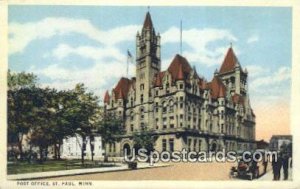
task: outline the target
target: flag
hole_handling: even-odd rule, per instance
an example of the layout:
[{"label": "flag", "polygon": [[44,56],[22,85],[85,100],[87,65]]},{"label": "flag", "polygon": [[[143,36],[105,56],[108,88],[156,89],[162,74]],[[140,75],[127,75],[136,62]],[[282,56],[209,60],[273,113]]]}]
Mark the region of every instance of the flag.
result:
[{"label": "flag", "polygon": [[133,57],[129,50],[127,50],[127,56],[128,62],[133,63]]},{"label": "flag", "polygon": [[128,58],[132,58],[132,56],[129,50],[127,50],[127,52]]}]

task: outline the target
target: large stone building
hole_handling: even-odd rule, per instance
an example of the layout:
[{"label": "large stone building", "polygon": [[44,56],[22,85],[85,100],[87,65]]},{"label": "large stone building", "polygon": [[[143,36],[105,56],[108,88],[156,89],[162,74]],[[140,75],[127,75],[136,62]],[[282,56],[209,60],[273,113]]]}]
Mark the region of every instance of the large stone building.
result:
[{"label": "large stone building", "polygon": [[202,150],[213,151],[220,149],[233,150],[241,150],[254,148],[255,138],[255,116],[250,105],[248,90],[247,71],[243,70],[231,46],[230,47],[219,70],[214,73],[213,79],[209,82],[199,76],[195,68],[192,68],[187,59],[179,54],[175,55],[167,70],[161,71],[161,56],[160,35],[155,31],[150,14],[148,11],[141,32],[136,34],[136,76],[130,79],[122,77],[111,92],[106,92],[104,97],[105,111],[117,113],[123,120],[126,132],[122,137],[121,141],[108,145],[106,149],[109,154],[113,156],[121,156],[123,149],[132,149],[134,145],[132,139],[132,133],[141,131],[143,129],[150,130],[155,137],[155,150],[162,151],[170,151],[186,149],[196,151]]}]

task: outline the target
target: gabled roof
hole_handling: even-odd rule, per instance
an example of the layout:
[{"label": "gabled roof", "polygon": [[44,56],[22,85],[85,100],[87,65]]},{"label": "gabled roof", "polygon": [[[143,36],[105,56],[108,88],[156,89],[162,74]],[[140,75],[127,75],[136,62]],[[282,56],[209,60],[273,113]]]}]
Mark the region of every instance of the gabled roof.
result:
[{"label": "gabled roof", "polygon": [[186,59],[180,55],[177,54],[172,61],[168,69],[168,71],[171,75],[172,76],[172,80],[175,81],[182,77],[183,75],[183,79],[186,79],[188,75],[191,71],[192,69],[190,65]]},{"label": "gabled roof", "polygon": [[104,103],[109,103],[110,97],[108,91],[106,91],[104,97]]},{"label": "gabled roof", "polygon": [[236,65],[240,66],[239,65],[239,63],[237,58],[231,46],[228,50],[226,55],[222,64],[219,72],[220,74],[232,71],[234,70]]},{"label": "gabled roof", "polygon": [[148,11],[147,13],[144,21],[143,28],[151,29],[152,27],[153,29],[153,25],[150,13]]},{"label": "gabled roof", "polygon": [[129,91],[131,84],[132,86],[132,81],[127,78],[122,77],[119,81],[115,88],[114,89],[115,97],[118,99],[123,98],[121,99],[127,98],[127,95]]},{"label": "gabled roof", "polygon": [[208,83],[208,88],[211,89],[211,95],[213,99],[216,99],[220,97],[224,97],[226,93],[226,88],[225,86],[220,79],[215,76],[212,81]]}]

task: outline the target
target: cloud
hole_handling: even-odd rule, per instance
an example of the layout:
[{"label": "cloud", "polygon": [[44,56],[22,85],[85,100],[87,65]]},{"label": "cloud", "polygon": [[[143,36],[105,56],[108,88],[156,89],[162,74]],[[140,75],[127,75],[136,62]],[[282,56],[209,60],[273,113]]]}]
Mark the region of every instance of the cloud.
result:
[{"label": "cloud", "polygon": [[89,38],[107,46],[112,46],[117,44],[121,42],[133,40],[135,36],[133,34],[142,26],[136,25],[130,25],[117,27],[109,30],[101,30],[93,25],[89,20],[83,19],[76,19],[60,17],[49,17],[37,22],[33,22],[23,23],[13,22],[9,24],[9,54],[21,52],[26,48],[29,43],[35,40],[42,39],[46,39],[52,37],[56,35],[66,35],[72,33],[76,33],[81,34]]},{"label": "cloud", "polygon": [[257,90],[263,87],[264,88],[264,92],[272,87],[273,89],[277,89],[281,83],[290,79],[291,75],[291,69],[288,67],[280,67],[276,72],[269,74],[266,77],[265,75],[260,77],[258,77],[252,81],[250,86],[252,90]]},{"label": "cloud", "polygon": [[[106,65],[101,62],[97,62],[92,66],[86,69],[74,68],[75,67],[69,68],[59,66],[63,63],[53,64],[44,68],[32,68],[31,71],[39,76],[43,76],[49,78],[48,80],[42,83],[42,87],[50,86],[48,87],[53,87],[60,90],[68,89],[72,89],[78,83],[83,83],[87,86],[89,90],[102,97],[106,89],[111,89],[115,85],[117,81],[121,76],[125,76],[126,64],[125,62],[111,61],[106,63]],[[129,65],[129,74],[131,75],[134,73],[135,69],[134,65]]]},{"label": "cloud", "polygon": [[57,58],[57,59],[61,60],[69,56],[76,55],[78,55],[85,58],[89,58],[94,60],[103,61],[103,62],[108,59],[113,59],[119,62],[126,62],[126,57],[123,52],[121,54],[120,50],[115,47],[110,46],[108,47],[99,47],[87,46],[71,47],[70,45],[62,43],[58,45],[55,49],[53,49],[51,54],[52,56]]},{"label": "cloud", "polygon": [[253,35],[247,39],[247,43],[250,44],[256,42],[260,41],[259,40],[259,36],[257,35]]},{"label": "cloud", "polygon": [[269,73],[270,70],[267,68],[261,66],[255,65],[247,65],[246,68],[248,72],[249,77],[254,78],[263,74]]},{"label": "cloud", "polygon": [[[188,57],[188,61],[203,64],[209,66],[215,65],[221,63],[228,48],[228,45],[220,45],[214,48],[209,48],[209,45],[214,42],[221,41],[226,41],[230,42],[237,41],[237,38],[229,31],[224,29],[206,28],[202,29],[192,28],[194,29],[183,30],[182,33],[183,38],[182,39],[183,44],[188,46],[192,50],[184,51],[183,54],[184,56]],[[172,27],[166,31],[162,35],[162,45],[169,43],[180,43],[180,31],[178,27]]]}]

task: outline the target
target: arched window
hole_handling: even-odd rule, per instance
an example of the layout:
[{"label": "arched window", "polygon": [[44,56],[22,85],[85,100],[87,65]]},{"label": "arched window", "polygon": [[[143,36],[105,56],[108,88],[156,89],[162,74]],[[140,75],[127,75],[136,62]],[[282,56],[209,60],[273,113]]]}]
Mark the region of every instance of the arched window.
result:
[{"label": "arched window", "polygon": [[173,112],[174,110],[174,104],[173,100],[170,100],[169,103],[170,112]]},{"label": "arched window", "polygon": [[163,104],[163,113],[166,113],[167,111],[167,103],[165,102],[163,102],[162,106]]}]

